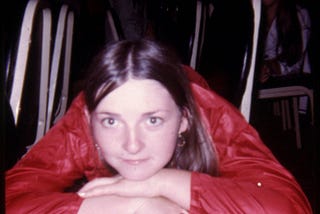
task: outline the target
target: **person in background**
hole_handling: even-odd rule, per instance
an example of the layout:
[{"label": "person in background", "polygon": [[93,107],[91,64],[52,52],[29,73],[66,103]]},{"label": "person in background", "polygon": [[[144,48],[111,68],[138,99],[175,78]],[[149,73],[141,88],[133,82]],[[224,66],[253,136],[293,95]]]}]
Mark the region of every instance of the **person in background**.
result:
[{"label": "person in background", "polygon": [[88,70],[89,77],[83,91],[76,97],[65,116],[37,143],[28,152],[13,168],[6,172],[6,210],[8,214],[13,213],[123,213],[312,213],[308,200],[293,175],[279,163],[269,149],[264,145],[255,129],[249,125],[236,108],[212,91],[198,73],[183,64],[173,51],[156,42],[148,40],[129,41],[125,40],[105,46],[93,60]]},{"label": "person in background", "polygon": [[302,73],[306,73],[310,74],[311,72],[308,55],[308,43],[311,31],[311,21],[307,10],[296,4],[295,1],[289,0],[263,0],[264,24],[264,33],[263,38],[265,39],[264,48],[264,60],[260,77],[260,82],[265,83],[273,77],[296,75]]},{"label": "person in background", "polygon": [[[311,74],[311,68],[308,55],[308,47],[311,31],[311,21],[309,15],[308,10],[299,5],[295,1],[289,0],[262,0],[264,14],[263,18],[264,22],[264,33],[262,34],[264,39],[264,46],[263,63],[261,67],[260,77],[259,79],[261,88],[267,88],[294,85],[303,85],[308,87],[312,87]],[[306,96],[300,98],[299,109],[303,112],[307,111],[308,98]]]}]

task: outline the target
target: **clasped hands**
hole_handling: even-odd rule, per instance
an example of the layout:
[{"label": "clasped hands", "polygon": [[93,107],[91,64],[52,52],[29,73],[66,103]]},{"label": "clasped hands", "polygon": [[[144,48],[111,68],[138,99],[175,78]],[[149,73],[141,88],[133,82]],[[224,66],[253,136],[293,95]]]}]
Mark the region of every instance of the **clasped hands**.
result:
[{"label": "clasped hands", "polygon": [[158,185],[153,184],[152,178],[146,179],[148,180],[138,181],[128,180],[119,175],[113,177],[109,177],[97,178],[89,182],[85,185],[78,191],[78,195],[84,198],[100,196],[105,195],[117,195],[127,197],[154,197],[160,195]]},{"label": "clasped hands", "polygon": [[264,62],[262,66],[260,75],[259,79],[260,83],[264,83],[271,77],[269,76],[277,75],[281,75],[281,70],[280,65],[277,61],[277,60],[272,59],[274,60],[268,60],[264,61]]},{"label": "clasped hands", "polygon": [[176,173],[177,170],[163,169],[154,175],[144,180],[129,180],[119,175],[113,177],[109,177],[97,178],[89,182],[81,188],[78,192],[79,196],[86,199],[90,199],[95,197],[99,197],[108,196],[125,198],[131,201],[135,202],[133,207],[135,207],[134,213],[149,213],[152,209],[152,213],[188,213],[188,211],[178,204],[167,197],[166,192],[167,187],[166,182],[170,182],[170,176],[175,176],[180,173]]}]

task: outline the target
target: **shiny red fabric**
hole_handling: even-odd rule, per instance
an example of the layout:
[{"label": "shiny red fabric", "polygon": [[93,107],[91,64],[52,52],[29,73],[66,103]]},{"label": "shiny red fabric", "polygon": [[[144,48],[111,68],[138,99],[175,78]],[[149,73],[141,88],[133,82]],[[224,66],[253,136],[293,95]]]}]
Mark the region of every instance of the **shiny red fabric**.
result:
[{"label": "shiny red fabric", "polygon": [[[294,178],[275,158],[268,148],[264,145],[255,129],[248,124],[237,109],[209,89],[205,81],[191,69],[187,67],[188,77],[199,84],[192,83],[193,92],[212,137],[219,156],[220,176],[214,177],[196,172],[192,172],[191,197],[190,213],[302,213],[312,213],[310,205],[299,185]],[[89,129],[84,112],[85,105],[83,96],[81,93],[74,101],[66,114],[13,168],[6,173],[6,213],[77,213],[83,199],[75,193],[65,193],[64,189],[72,185],[75,180],[84,176],[89,180],[98,177],[111,175],[99,159],[91,138]]]}]

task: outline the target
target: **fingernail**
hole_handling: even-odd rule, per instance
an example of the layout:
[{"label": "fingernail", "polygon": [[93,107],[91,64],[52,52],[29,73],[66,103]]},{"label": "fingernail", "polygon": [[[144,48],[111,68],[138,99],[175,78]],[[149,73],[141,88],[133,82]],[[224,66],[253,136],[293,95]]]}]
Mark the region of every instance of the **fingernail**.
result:
[{"label": "fingernail", "polygon": [[83,192],[79,192],[77,193],[80,197],[84,197],[85,195],[85,193]]}]

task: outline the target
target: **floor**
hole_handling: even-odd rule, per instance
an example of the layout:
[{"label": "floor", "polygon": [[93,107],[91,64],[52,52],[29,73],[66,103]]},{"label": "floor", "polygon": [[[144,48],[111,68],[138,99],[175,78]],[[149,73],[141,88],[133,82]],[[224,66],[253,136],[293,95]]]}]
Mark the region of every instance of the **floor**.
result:
[{"label": "floor", "polygon": [[278,159],[297,179],[308,198],[315,213],[320,213],[320,185],[318,184],[319,174],[319,166],[316,164],[319,163],[319,149],[320,129],[313,126],[310,123],[309,115],[300,114],[300,122],[302,145],[301,150],[296,148],[295,131],[292,129],[283,131],[281,117],[274,115],[271,101],[261,101],[254,104],[251,124],[257,129],[266,145],[270,148]]}]

